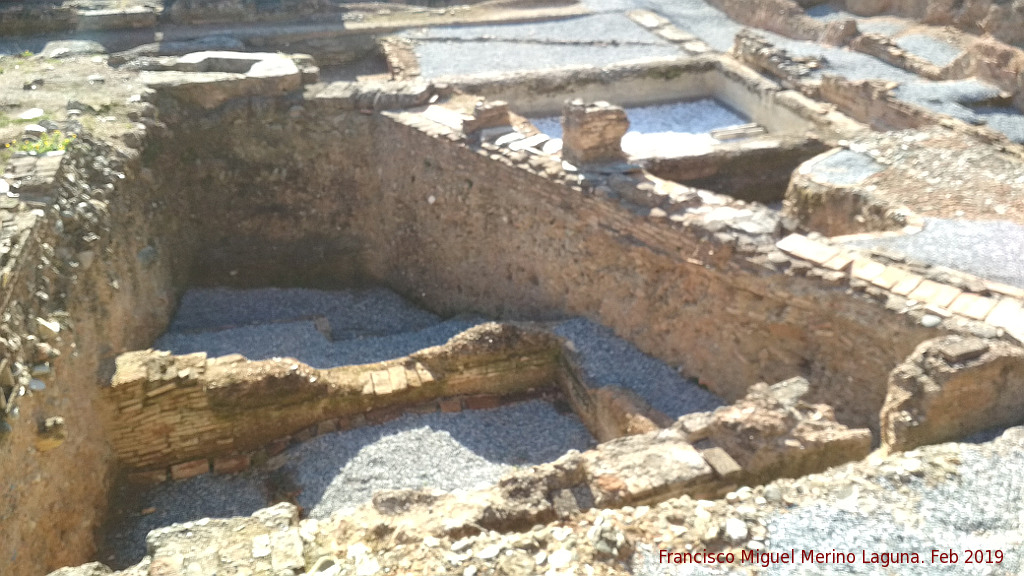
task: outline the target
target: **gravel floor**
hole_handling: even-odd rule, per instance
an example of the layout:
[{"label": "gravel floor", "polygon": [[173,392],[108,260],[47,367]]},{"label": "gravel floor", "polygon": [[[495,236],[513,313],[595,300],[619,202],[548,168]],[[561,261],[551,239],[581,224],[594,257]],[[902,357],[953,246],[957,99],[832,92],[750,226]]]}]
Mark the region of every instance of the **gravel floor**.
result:
[{"label": "gravel floor", "polygon": [[[913,475],[906,475],[895,481],[879,478],[884,488],[859,499],[855,493],[850,504],[842,507],[822,504],[805,506],[777,517],[768,526],[772,549],[804,549],[829,547],[844,551],[861,551],[916,552],[922,556],[922,564],[902,564],[890,572],[909,575],[948,574],[1020,574],[1024,566],[1019,549],[1021,542],[1021,520],[1024,516],[1024,476],[1014,472],[1024,469],[1024,445],[997,454],[987,447],[961,445],[959,473],[955,479],[931,487]],[[1001,549],[1006,553],[1002,565],[965,564],[963,549]],[[859,562],[807,570],[803,574],[880,574],[879,569]],[[955,565],[931,564],[929,551],[933,549],[960,550],[960,562]],[[792,574],[793,570],[778,569],[764,574]]]},{"label": "gravel floor", "polygon": [[636,7],[650,9],[668,18],[677,27],[701,39],[716,51],[727,52],[732,48],[736,34],[744,28],[730,19],[722,12],[701,0],[648,0],[636,2]]},{"label": "gravel floor", "polygon": [[[600,66],[642,58],[679,55],[678,48],[637,25],[620,13],[606,13],[550,22],[496,25],[429,28],[407,33],[406,37],[416,41],[416,50],[423,77],[457,76],[499,71],[508,72],[591,65]],[[566,28],[574,31],[570,37],[565,35]]]},{"label": "gravel floor", "polygon": [[[718,142],[708,134],[711,130],[745,124],[750,120],[714,99],[707,98],[698,100],[658,105],[626,108],[625,110],[630,122],[630,130],[622,139],[622,149],[632,157],[645,157],[670,155],[672,150],[709,146]],[[552,138],[562,138],[560,116],[530,119],[537,128]]]},{"label": "gravel floor", "polygon": [[297,499],[313,518],[324,518],[338,511],[347,512],[369,500],[373,492],[385,489],[418,488],[435,488],[447,491],[479,489],[493,484],[505,473],[518,466],[528,466],[555,460],[569,450],[587,450],[592,444],[592,437],[574,414],[558,414],[550,404],[540,401],[532,401],[492,410],[408,415],[387,424],[321,436],[288,451],[285,471],[304,489]]},{"label": "gravel floor", "polygon": [[806,14],[814,18],[828,22],[852,19],[856,21],[858,30],[864,33],[873,33],[892,37],[910,26],[909,22],[903,22],[887,16],[862,18],[850,13],[825,4],[821,4],[806,9]]},{"label": "gravel floor", "polygon": [[816,162],[811,169],[814,176],[826,182],[838,185],[854,185],[881,171],[884,167],[867,155],[849,150],[842,150]]},{"label": "gravel floor", "polygon": [[911,259],[935,265],[945,266],[977,275],[984,278],[1024,288],[1024,226],[1005,221],[975,221],[927,219],[924,230],[916,234],[856,241],[849,244],[864,247],[880,247],[899,252]]},{"label": "gravel floor", "polygon": [[[1024,466],[1024,446],[1019,433],[1007,432],[1008,436],[983,444],[946,444],[904,454],[875,468],[859,463],[795,481],[801,488],[794,491],[794,481],[784,480],[774,484],[775,493],[791,504],[780,508],[757,501],[737,504],[733,513],[719,509],[719,514],[734,514],[767,526],[765,545],[770,552],[797,551],[797,562],[764,567],[738,562],[725,566],[669,565],[657,563],[658,546],[641,542],[634,557],[633,575],[642,576],[748,574],[771,575],[921,575],[938,574],[1007,576],[1024,573],[1024,555],[1020,554],[1024,536],[1024,476],[1018,473]],[[916,552],[919,556],[918,564],[865,564],[863,551],[878,553]],[[819,563],[801,562],[798,555],[804,550],[854,552],[855,562]],[[987,564],[968,563],[965,550],[1002,551],[1003,562]],[[932,563],[931,550],[958,552],[958,562]],[[953,463],[955,473],[925,472],[939,454],[941,461]]]},{"label": "gravel floor", "polygon": [[[335,512],[349,510],[367,501],[375,490],[430,487],[451,491],[476,489],[491,484],[512,468],[554,460],[569,450],[586,450],[594,441],[575,414],[562,414],[545,402],[533,401],[493,410],[408,415],[386,424],[316,437],[283,453],[284,465],[272,472],[251,472],[230,476],[207,475],[186,481],[163,484],[143,494],[121,496],[126,512],[122,522],[110,526],[104,559],[117,566],[127,566],[143,557],[145,534],[154,528],[204,517],[244,516],[266,505],[272,496],[297,492],[297,499],[311,517],[322,518]],[[441,321],[384,289],[334,292],[269,289],[247,290],[205,289],[186,292],[172,326],[177,330],[161,337],[160,345],[180,353],[204,350],[212,354],[241,352],[252,358],[291,355],[318,366],[370,362],[436,344],[480,321],[470,318]],[[641,352],[600,325],[580,318],[559,323],[554,331],[574,342],[588,376],[595,384],[628,386],[671,417],[720,406],[720,400],[671,368]],[[328,316],[336,332],[364,336],[331,343],[305,318],[318,315]],[[143,517],[138,512],[151,506],[157,511]]]},{"label": "gravel floor", "polygon": [[991,128],[1004,134],[1012,141],[1019,143],[1024,144],[1024,115],[1021,111],[1011,107],[981,107],[973,109],[973,112]]},{"label": "gravel floor", "polygon": [[212,332],[192,333],[167,333],[154,344],[156,349],[168,350],[178,355],[204,351],[211,357],[239,353],[254,361],[282,356],[295,358],[315,368],[327,368],[344,365],[372,363],[404,356],[425,348],[443,344],[459,333],[482,322],[482,319],[464,319],[460,318],[437,323],[425,328],[389,335],[361,337],[332,342],[317,331],[312,321],[256,325]]},{"label": "gravel floor", "polygon": [[712,410],[722,405],[721,399],[700,386],[692,379],[683,378],[678,372],[662,362],[644,354],[628,342],[618,337],[608,328],[584,319],[573,319],[556,326],[554,332],[572,341],[580,356],[584,371],[593,385],[600,386],[615,385],[631,389],[657,409],[674,419],[688,413]]},{"label": "gravel floor", "polygon": [[[140,560],[145,553],[145,536],[151,529],[202,518],[247,515],[272,503],[271,499],[284,493],[298,492],[297,499],[310,518],[324,518],[336,512],[348,512],[368,501],[376,490],[410,488],[434,488],[447,491],[480,489],[493,484],[504,474],[516,467],[551,462],[570,450],[587,450],[594,441],[576,415],[558,413],[551,405],[539,400],[490,410],[408,415],[389,423],[321,436],[284,452],[285,466],[273,472],[249,472],[233,475],[206,475],[183,481],[162,484],[140,495],[121,496],[130,507],[127,517],[110,531],[103,558],[112,565],[127,566]],[[139,515],[139,511],[153,506],[157,510],[150,515]]]},{"label": "gravel floor", "polygon": [[918,34],[912,34],[895,39],[898,46],[910,53],[920,57],[940,67],[945,67],[958,57],[964,51],[959,47],[928,35]]},{"label": "gravel floor", "polygon": [[327,291],[304,289],[281,288],[241,289],[213,288],[190,290],[184,294],[168,332],[189,332],[219,330],[232,327],[307,319],[317,316],[325,316],[330,321],[333,339],[339,340],[361,336],[393,334],[428,327],[440,321],[437,316],[417,307],[386,287],[361,290]]},{"label": "gravel floor", "polygon": [[[140,561],[146,552],[145,537],[152,530],[173,524],[209,517],[225,517],[247,516],[269,504],[264,488],[263,478],[254,471],[241,474],[213,476],[209,474],[178,482],[165,483],[154,487],[141,494],[129,492],[125,486],[117,486],[111,500],[121,509],[121,520],[107,524],[103,545],[98,558],[113,568],[122,568]],[[145,516],[140,512],[149,508],[156,510]]]}]

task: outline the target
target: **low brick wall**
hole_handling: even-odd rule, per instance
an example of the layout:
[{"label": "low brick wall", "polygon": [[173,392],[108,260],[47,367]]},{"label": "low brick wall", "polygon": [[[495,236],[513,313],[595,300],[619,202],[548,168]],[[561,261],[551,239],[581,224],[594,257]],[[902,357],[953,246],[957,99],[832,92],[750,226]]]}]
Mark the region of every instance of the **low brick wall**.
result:
[{"label": "low brick wall", "polygon": [[374,364],[317,370],[290,358],[250,361],[239,355],[208,359],[203,353],[181,356],[150,350],[122,354],[117,361],[117,370],[106,394],[112,408],[110,438],[122,468],[137,471],[157,471],[179,465],[175,476],[186,476],[197,470],[208,471],[207,459],[250,452],[289,437],[301,437],[333,428],[348,428],[364,423],[378,423],[397,417],[408,407],[422,406],[443,399],[438,408],[447,411],[498,406],[502,397],[517,398],[555,388],[561,350],[560,339],[544,332],[490,323],[466,331],[442,346],[426,349],[404,358]]}]

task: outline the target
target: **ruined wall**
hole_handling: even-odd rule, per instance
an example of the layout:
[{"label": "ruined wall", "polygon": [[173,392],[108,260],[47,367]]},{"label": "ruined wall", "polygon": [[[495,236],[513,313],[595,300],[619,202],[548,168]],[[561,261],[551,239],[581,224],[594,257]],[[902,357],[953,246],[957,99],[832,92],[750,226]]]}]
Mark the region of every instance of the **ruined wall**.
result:
[{"label": "ruined wall", "polygon": [[236,354],[207,360],[205,353],[176,356],[150,349],[119,356],[112,386],[103,393],[113,412],[110,438],[122,467],[134,473],[144,472],[149,479],[164,479],[169,466],[175,480],[209,471],[208,459],[213,458],[215,470],[222,456],[229,461],[289,436],[351,428],[361,423],[377,423],[400,416],[404,410],[443,399],[454,400],[456,407],[464,395],[467,407],[495,407],[500,399],[553,390],[558,377],[561,340],[545,332],[521,329],[508,325],[486,324],[464,332],[442,346],[425,349],[407,357],[374,364],[317,370],[290,358],[251,362]]},{"label": "ruined wall", "polygon": [[370,154],[372,118],[358,113],[333,110],[295,95],[276,99],[259,97],[232,101],[209,113],[196,113],[168,99],[161,102],[162,117],[175,128],[157,141],[148,164],[159,174],[166,194],[188,199],[187,217],[199,245],[205,247],[196,256],[191,273],[192,284],[208,285],[347,286],[367,280],[360,265],[366,242],[361,232],[361,218],[367,204],[372,202],[378,170]]},{"label": "ruined wall", "polygon": [[[518,166],[464,146],[444,126],[416,129],[379,114],[362,114],[343,98],[308,97],[270,100],[256,98],[227,105],[207,117],[193,118],[182,112],[174,134],[153,160],[165,173],[167,191],[190,198],[201,250],[193,278],[197,283],[343,285],[368,281],[382,282],[439,313],[480,312],[499,318],[549,318],[580,314],[609,326],[647,352],[692,374],[725,398],[738,399],[752,383],[805,375],[813,382],[812,399],[836,405],[839,421],[856,426],[875,425],[889,371],[933,331],[916,325],[913,319],[894,315],[867,296],[851,296],[847,286],[801,276],[807,269],[749,262],[745,257],[773,251],[770,245],[758,248],[725,229],[688,228],[614,201],[588,195],[533,170],[525,160]],[[734,254],[742,243],[747,256]]]},{"label": "ruined wall", "polygon": [[[86,139],[79,141],[65,157],[52,188],[59,192],[58,203],[42,211],[5,285],[5,357],[25,369],[45,358],[32,350],[27,334],[55,348],[46,376],[40,376],[47,388],[29,392],[17,399],[18,417],[8,419],[13,429],[0,439],[0,518],[5,536],[0,540],[0,574],[39,574],[88,559],[94,552],[93,531],[103,519],[113,460],[107,441],[100,384],[109,377],[106,367],[118,353],[146,345],[162,331],[177,300],[172,285],[187,251],[170,218],[175,202],[161,199],[140,164],[137,151],[119,151]],[[42,420],[56,417],[64,419],[60,438],[38,434]],[[59,323],[57,335],[41,330],[36,317]]]},{"label": "ruined wall", "polygon": [[[774,381],[805,374],[815,385],[814,399],[836,405],[841,422],[873,426],[884,397],[887,374],[929,331],[890,313],[866,297],[851,296],[846,287],[759,267],[734,254],[726,232],[716,239],[710,230],[690,230],[567,187],[516,166],[507,166],[462,146],[447,144],[414,128],[381,118],[374,134],[383,181],[378,200],[367,212],[366,240],[376,248],[367,254],[367,272],[393,287],[443,313],[471,310],[499,316],[537,316],[584,315],[607,325],[645,351],[698,376],[709,388],[734,400],[756,381]],[[415,170],[407,162],[417,157]]]}]

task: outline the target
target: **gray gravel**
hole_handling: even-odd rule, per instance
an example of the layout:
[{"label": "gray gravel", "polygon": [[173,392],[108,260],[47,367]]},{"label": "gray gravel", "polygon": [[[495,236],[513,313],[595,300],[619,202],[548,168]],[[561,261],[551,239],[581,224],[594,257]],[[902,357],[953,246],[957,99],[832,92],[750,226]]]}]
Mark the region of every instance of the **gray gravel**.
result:
[{"label": "gray gravel", "polygon": [[[149,531],[166,525],[209,517],[245,516],[271,504],[275,492],[298,490],[298,502],[311,518],[324,518],[336,512],[349,512],[369,501],[375,490],[431,488],[447,491],[480,489],[495,484],[502,475],[518,467],[553,461],[570,450],[585,450],[593,445],[593,438],[575,415],[558,413],[551,405],[541,401],[532,401],[497,409],[404,416],[389,423],[321,436],[288,450],[281,456],[286,462],[281,469],[270,472],[251,471],[234,475],[206,475],[179,482],[164,483],[136,496],[122,490],[115,497],[127,507],[124,519],[110,529],[102,559],[114,566],[126,566],[139,561],[145,553],[145,536]],[[155,513],[140,516],[139,511],[155,506]]]},{"label": "gray gravel", "polygon": [[1024,226],[1007,221],[966,221],[960,220],[926,219],[924,230],[916,234],[856,241],[849,243],[855,246],[884,248],[902,253],[911,259],[930,264],[949,267],[1015,286],[1024,287]]},{"label": "gray gravel", "polygon": [[910,53],[926,60],[940,67],[945,67],[963,53],[962,48],[928,35],[918,34],[912,34],[895,39],[898,46]]},{"label": "gray gravel", "polygon": [[674,56],[680,54],[675,47],[636,45],[614,46],[520,43],[505,41],[475,41],[461,42],[442,41],[438,42],[421,42],[416,50],[424,77],[431,78],[446,76],[465,76],[497,72],[517,72],[557,68],[571,68],[585,66],[604,67],[612,64],[647,58]]},{"label": "gray gravel", "polygon": [[732,48],[736,34],[741,31],[744,27],[730,19],[726,14],[700,0],[648,0],[637,2],[637,7],[645,8],[655,11],[669,19],[677,27],[701,39],[716,51],[727,52]]},{"label": "gray gravel", "polygon": [[315,368],[327,368],[344,365],[372,363],[402,357],[422,349],[443,344],[456,335],[482,322],[482,319],[464,319],[460,318],[437,323],[422,329],[382,336],[371,336],[331,342],[317,331],[312,321],[256,325],[213,332],[193,333],[167,333],[154,344],[156,349],[169,350],[177,355],[203,351],[211,357],[239,353],[254,361],[276,357],[293,357]]},{"label": "gray gravel", "polygon": [[667,42],[638,25],[621,13],[605,13],[544,22],[512,24],[424,28],[408,33],[408,37],[415,40],[441,40],[448,39],[518,41],[551,44],[636,44],[654,46],[671,46]]},{"label": "gray gravel", "polygon": [[[702,99],[647,106],[624,108],[630,123],[629,133],[649,134],[671,132],[693,134],[704,134],[716,129],[739,125],[751,121],[726,105],[713,98]],[[553,138],[562,138],[561,116],[531,119],[530,121],[542,132]]]},{"label": "gray gravel", "polygon": [[558,414],[550,404],[540,401],[532,401],[493,410],[408,415],[387,424],[320,436],[289,451],[286,470],[303,489],[298,501],[313,518],[324,518],[336,512],[348,512],[368,501],[375,490],[433,488],[447,491],[480,489],[494,484],[504,474],[519,466],[527,466],[553,461],[571,449],[584,451],[592,445],[592,437],[574,414]]},{"label": "gray gravel", "polygon": [[856,21],[858,30],[864,33],[873,33],[891,37],[908,28],[910,23],[897,21],[889,17],[873,17],[863,18],[826,4],[821,4],[806,9],[806,15],[826,22],[847,20],[852,19]]},{"label": "gray gravel", "polygon": [[[237,475],[205,475],[182,481],[161,484],[141,493],[133,493],[124,486],[118,486],[110,499],[120,511],[121,519],[108,525],[99,559],[112,567],[123,568],[140,561],[146,552],[145,539],[149,531],[172,524],[196,520],[207,517],[223,518],[249,515],[269,504],[262,488],[264,482],[258,474],[251,472]],[[156,509],[146,516],[140,513],[148,508]]]},{"label": "gray gravel", "polygon": [[837,185],[852,186],[881,171],[884,167],[868,155],[844,149],[814,163],[810,170],[816,178]]},{"label": "gray gravel", "polygon": [[[499,71],[508,72],[591,65],[600,66],[642,58],[679,55],[678,48],[637,25],[620,13],[604,13],[551,22],[473,26],[443,27],[415,30],[404,35],[417,43],[416,51],[424,77],[457,76]],[[572,35],[566,35],[566,29],[572,30]]]},{"label": "gray gravel", "polygon": [[[827,566],[799,565],[807,574],[878,574],[884,572],[860,562],[860,550],[918,552],[923,563],[899,565],[892,573],[912,575],[945,574],[1020,574],[1024,567],[1019,548],[1021,537],[1021,520],[1024,516],[1024,476],[1018,473],[1024,466],[1024,447],[1019,446],[997,453],[987,446],[961,445],[959,475],[936,486],[930,486],[914,475],[901,475],[898,480],[880,476],[881,490],[871,492],[872,502],[863,499],[841,509],[835,505],[819,504],[800,507],[790,513],[780,515],[769,523],[770,548],[777,550],[823,548],[858,552],[858,563]],[[966,564],[963,550],[968,549],[1003,549],[1004,561],[1001,565]],[[960,563],[953,565],[930,564],[930,549],[960,551]],[[764,574],[792,574],[793,570],[780,567]]]},{"label": "gray gravel", "polygon": [[916,81],[899,86],[895,92],[895,97],[910,103],[975,124],[982,124],[986,120],[968,107],[972,104],[983,102],[998,97],[1000,93],[999,87],[977,80],[936,81]]},{"label": "gray gravel", "polygon": [[691,413],[712,410],[722,405],[721,399],[698,385],[696,381],[682,377],[677,371],[660,361],[644,354],[628,342],[616,336],[610,329],[585,319],[578,318],[561,323],[554,329],[555,333],[572,341],[579,354],[582,366],[591,384],[598,386],[616,385],[632,390],[654,407],[672,418]]},{"label": "gray gravel", "polygon": [[1015,108],[1009,107],[982,107],[973,109],[974,113],[991,128],[1006,135],[1010,140],[1019,143],[1024,144],[1024,114]]},{"label": "gray gravel", "polygon": [[190,332],[209,331],[242,326],[308,319],[323,315],[330,321],[333,339],[339,340],[361,336],[393,334],[427,327],[439,321],[437,316],[417,307],[391,290],[380,287],[360,290],[327,291],[289,288],[231,289],[227,288],[191,289],[183,295],[168,332]]}]

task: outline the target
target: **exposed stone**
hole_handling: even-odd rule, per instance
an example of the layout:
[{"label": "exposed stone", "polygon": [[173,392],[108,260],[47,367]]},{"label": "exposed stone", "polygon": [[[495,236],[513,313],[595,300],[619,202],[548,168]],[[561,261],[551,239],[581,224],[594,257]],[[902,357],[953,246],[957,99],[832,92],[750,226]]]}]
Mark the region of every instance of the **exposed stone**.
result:
[{"label": "exposed stone", "polygon": [[891,450],[909,450],[921,445],[956,439],[989,428],[1020,423],[1024,412],[1022,389],[1024,385],[1024,349],[1005,342],[988,342],[978,339],[949,336],[928,341],[920,345],[908,360],[895,369],[889,379],[889,390],[881,415],[883,443]]},{"label": "exposed stone", "polygon": [[624,158],[620,141],[629,129],[629,122],[623,109],[603,101],[588,105],[579,100],[566,103],[563,112],[563,143],[562,154],[566,161],[576,165],[618,161]]}]

